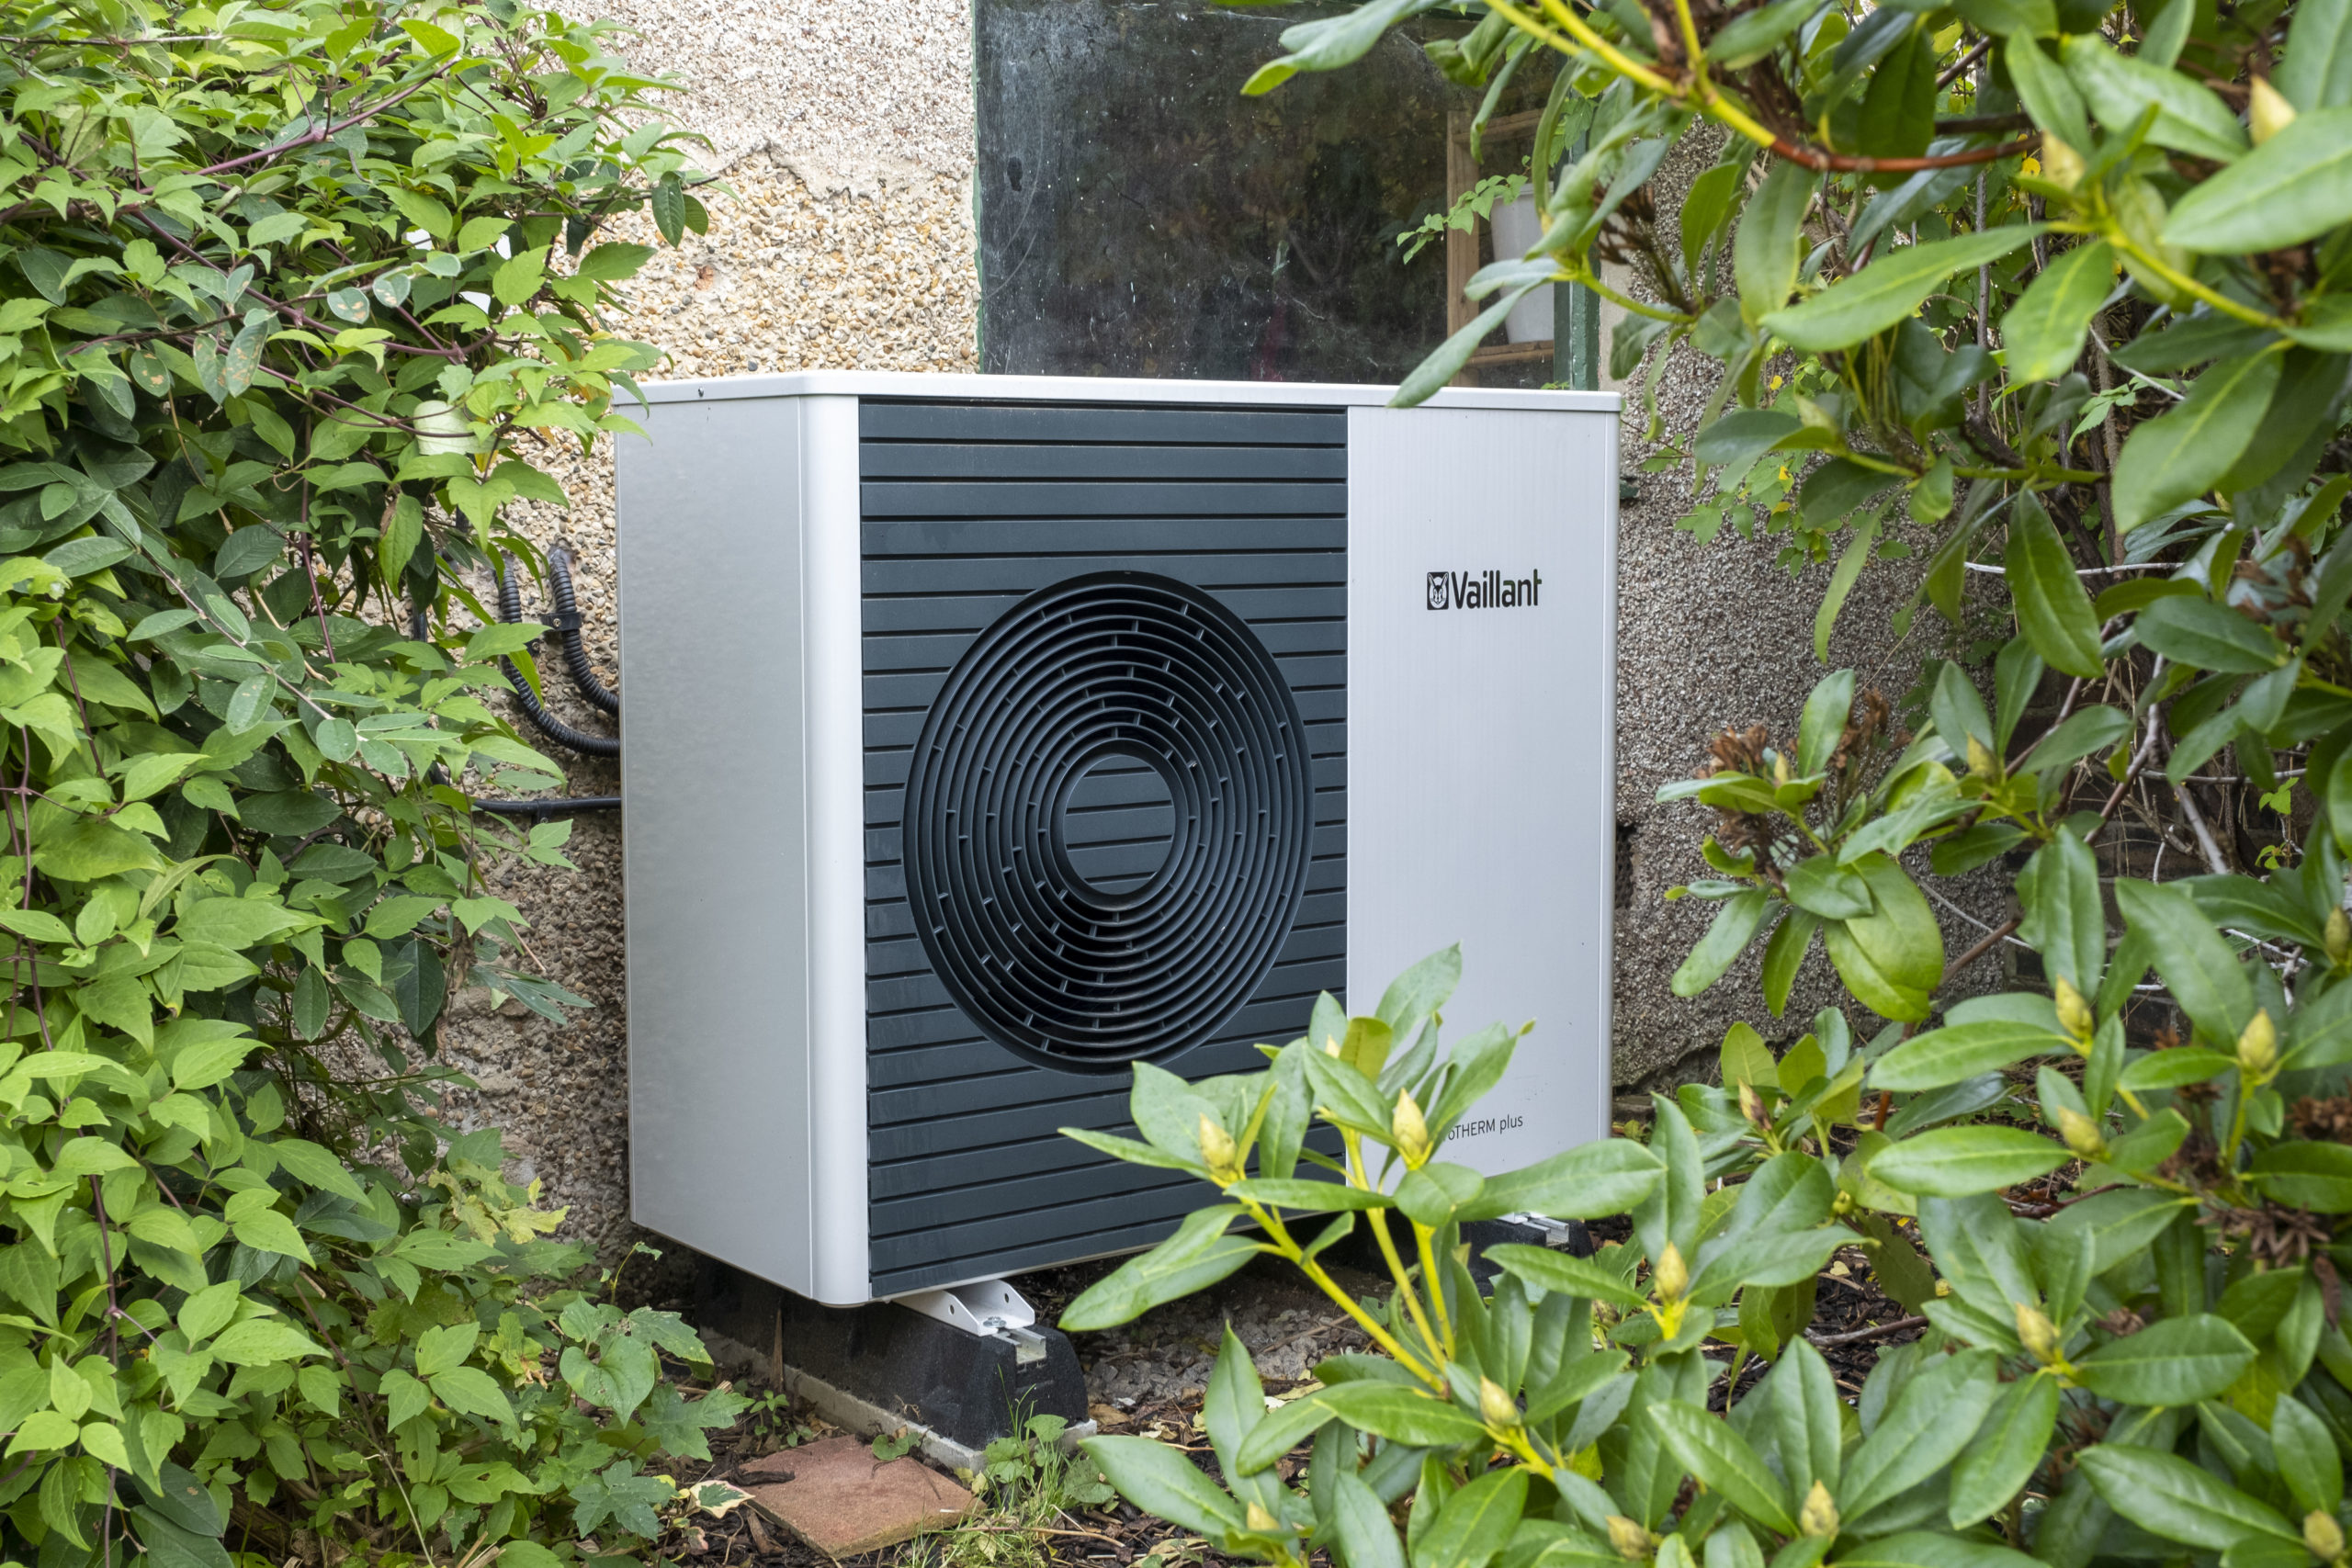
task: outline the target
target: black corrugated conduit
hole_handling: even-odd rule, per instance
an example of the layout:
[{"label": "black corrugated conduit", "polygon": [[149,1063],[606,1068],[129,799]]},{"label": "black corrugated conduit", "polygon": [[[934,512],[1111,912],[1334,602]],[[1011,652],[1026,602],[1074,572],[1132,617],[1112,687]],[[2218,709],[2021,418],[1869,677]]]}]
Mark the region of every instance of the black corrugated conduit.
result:
[{"label": "black corrugated conduit", "polygon": [[[518,799],[472,799],[469,804],[472,814],[526,818],[535,823],[549,818],[586,811],[618,810],[622,804],[621,796]],[[427,615],[421,606],[413,611],[410,627],[412,641],[428,641]],[[436,762],[429,771],[429,782],[445,786],[452,783],[446,769]],[[526,701],[537,705],[511,663],[503,660],[510,682],[515,682]],[[510,622],[517,616],[502,604],[502,611]],[[506,596],[506,588],[501,578],[502,602]],[[612,741],[613,754],[617,754],[617,741]],[[564,598],[569,599],[567,572]],[[616,709],[617,696],[612,698]]]},{"label": "black corrugated conduit", "polygon": [[548,556],[554,610],[548,623],[559,634],[571,682],[583,699],[605,713],[617,716],[620,711],[619,694],[604,685],[590,664],[582,633],[582,618],[576,605],[568,546],[559,543]]},{"label": "black corrugated conduit", "polygon": [[[548,712],[510,660],[502,658],[499,663],[523,713],[539,731],[557,743],[584,755],[617,758],[620,749],[619,739],[596,735],[579,729]],[[520,592],[512,560],[502,553],[495,576],[500,618],[512,625],[522,621]],[[572,629],[568,637],[567,655],[575,658],[575,677],[586,669],[585,654],[571,655],[578,641],[576,609],[571,615]],[[570,598],[567,571],[558,603]],[[612,697],[610,712],[618,713],[618,697]],[[582,686],[582,693],[594,702],[596,697]]]},{"label": "black corrugated conduit", "polygon": [[571,815],[581,811],[620,810],[623,798],[616,796],[534,799],[478,799],[471,802],[472,814],[526,818],[535,823],[549,817]]}]

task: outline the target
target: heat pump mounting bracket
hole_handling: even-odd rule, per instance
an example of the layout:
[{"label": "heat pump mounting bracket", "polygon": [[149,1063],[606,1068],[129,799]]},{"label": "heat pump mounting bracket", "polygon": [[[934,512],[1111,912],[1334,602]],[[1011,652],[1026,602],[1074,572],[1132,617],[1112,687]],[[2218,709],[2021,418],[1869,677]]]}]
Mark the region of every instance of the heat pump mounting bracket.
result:
[{"label": "heat pump mounting bracket", "polygon": [[986,1280],[946,1288],[920,1292],[891,1298],[900,1305],[980,1338],[1000,1337],[1015,1344],[1017,1363],[1041,1359],[1046,1354],[1045,1340],[1035,1330],[1035,1309],[1004,1280]]}]

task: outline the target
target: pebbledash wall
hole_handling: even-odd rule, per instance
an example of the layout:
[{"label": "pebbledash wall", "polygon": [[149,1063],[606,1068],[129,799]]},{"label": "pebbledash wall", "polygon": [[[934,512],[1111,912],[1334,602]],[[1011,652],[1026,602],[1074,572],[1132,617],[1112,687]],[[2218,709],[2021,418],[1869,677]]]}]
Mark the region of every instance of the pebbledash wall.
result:
[{"label": "pebbledash wall", "polygon": [[[831,367],[944,372],[979,369],[980,284],[974,211],[1002,170],[975,169],[971,0],[565,0],[637,30],[624,51],[689,84],[672,115],[713,143],[703,161],[732,192],[711,197],[709,232],[659,254],[634,284],[625,331],[667,348],[666,378]],[[1642,498],[1621,510],[1615,1075],[1621,1087],[1707,1074],[1723,1031],[1742,1017],[1778,1038],[1838,994],[1816,947],[1784,1026],[1764,1011],[1752,954],[1709,997],[1677,999],[1668,983],[1713,908],[1662,899],[1666,888],[1704,873],[1696,849],[1710,812],[1650,804],[1659,784],[1695,772],[1714,732],[1759,721],[1786,734],[1816,676],[1810,635],[1826,567],[1792,580],[1773,564],[1778,541],[1722,538],[1704,549],[1670,526],[1689,502],[1674,475],[1644,477]],[[510,874],[494,886],[526,913],[530,951],[547,973],[594,1004],[560,1027],[469,989],[452,995],[444,1039],[449,1059],[481,1086],[447,1098],[452,1131],[500,1125],[523,1172],[544,1179],[547,1201],[571,1208],[565,1232],[611,1253],[630,1241],[618,816],[579,816],[570,849],[580,873]],[[591,655],[607,682],[616,678],[612,640],[615,526],[608,448],[562,471],[571,506],[527,508],[521,526],[543,547],[569,543]],[[1894,696],[1910,684],[1928,645],[1897,645],[1886,632],[1888,612],[1906,585],[1869,580],[1845,614],[1833,655]],[[1694,362],[1668,367],[1660,403],[1667,431],[1686,435],[1708,395],[1711,374]],[[616,794],[616,769],[549,748],[575,796]],[[1711,152],[1685,148],[1657,179],[1662,228]],[[550,705],[581,728],[610,731],[565,685],[548,662]],[[1622,469],[1635,475],[1648,452],[1638,411],[1627,411]],[[711,801],[712,810],[758,811],[760,801]],[[1975,931],[1939,910],[1962,947]],[[753,668],[716,678],[760,680]]]}]

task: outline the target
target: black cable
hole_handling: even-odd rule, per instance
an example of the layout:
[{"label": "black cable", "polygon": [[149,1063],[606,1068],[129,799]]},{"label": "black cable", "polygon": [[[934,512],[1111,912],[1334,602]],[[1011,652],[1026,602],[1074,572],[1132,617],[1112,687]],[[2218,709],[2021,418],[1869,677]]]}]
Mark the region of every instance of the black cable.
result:
[{"label": "black cable", "polygon": [[620,712],[619,694],[604,685],[590,664],[582,633],[582,618],[576,605],[568,547],[560,543],[550,552],[548,560],[555,613],[549,619],[550,627],[559,633],[571,682],[582,696],[599,710],[617,717]]},{"label": "black cable", "polygon": [[528,817],[535,822],[551,815],[619,809],[623,803],[620,796],[505,800],[476,799],[469,804],[472,813]]},{"label": "black cable", "polygon": [[[575,728],[549,713],[536,695],[511,660],[502,657],[499,661],[520,708],[539,731],[563,747],[589,756],[617,757],[620,748],[619,739],[595,735]],[[510,558],[500,553],[501,569],[494,572],[501,618],[510,625],[522,621],[520,593]]]},{"label": "black cable", "polygon": [[[619,809],[622,803],[619,795],[538,800],[508,800],[477,799],[468,802],[470,813],[528,817],[535,823],[556,814]],[[410,629],[412,641],[423,642],[429,640],[426,613],[421,605],[413,610]],[[428,770],[428,782],[446,787],[451,784],[450,775],[443,765],[435,761]]]}]

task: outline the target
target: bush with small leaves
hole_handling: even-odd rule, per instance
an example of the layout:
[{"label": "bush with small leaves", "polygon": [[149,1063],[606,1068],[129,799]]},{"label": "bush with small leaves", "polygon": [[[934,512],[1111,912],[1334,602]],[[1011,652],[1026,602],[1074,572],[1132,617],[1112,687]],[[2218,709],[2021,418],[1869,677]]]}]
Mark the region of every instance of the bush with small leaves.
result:
[{"label": "bush with small leaves", "polygon": [[614,400],[657,351],[610,334],[601,313],[649,249],[593,240],[605,220],[650,204],[662,233],[700,220],[678,139],[647,113],[657,86],[613,54],[605,29],[510,5],[71,1],[10,8],[0,47],[0,953],[8,969],[0,1077],[0,1555],[49,1568],[145,1557],[174,1567],[414,1556],[540,1567],[654,1537],[687,1507],[657,1461],[703,1457],[741,1399],[687,1393],[676,1373],[708,1359],[674,1315],[614,1305],[532,1184],[508,1183],[495,1131],[450,1137],[433,1104],[448,1082],[435,1032],[450,984],[483,986],[557,1019],[577,998],[522,964],[519,911],[488,889],[499,862],[565,867],[563,823],[516,832],[471,816],[464,781],[545,789],[557,774],[483,700],[533,633],[480,615],[452,570],[528,547],[499,520],[506,501],[562,499],[533,456],[628,426]]}]

